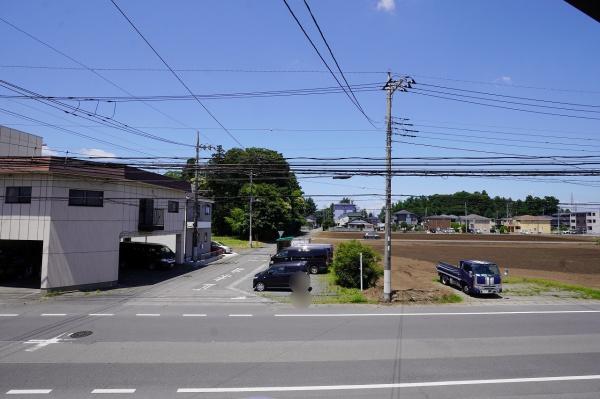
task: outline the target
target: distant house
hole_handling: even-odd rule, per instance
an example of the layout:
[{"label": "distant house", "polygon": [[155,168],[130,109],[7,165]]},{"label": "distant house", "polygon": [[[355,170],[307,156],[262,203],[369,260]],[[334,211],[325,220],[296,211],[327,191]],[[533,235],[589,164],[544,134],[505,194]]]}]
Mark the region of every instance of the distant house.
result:
[{"label": "distant house", "polygon": [[551,228],[552,216],[542,216],[522,215],[509,218],[505,218],[501,219],[501,225],[506,227],[510,233],[539,234],[547,234],[551,233]]},{"label": "distant house", "polygon": [[340,203],[336,204],[333,204],[333,218],[337,225],[337,221],[345,214],[353,212],[357,212],[357,208],[355,204],[347,203]]},{"label": "distant house", "polygon": [[466,225],[468,231],[486,233],[490,233],[490,230],[493,224],[492,219],[482,216],[475,214],[470,214],[465,216],[460,216],[458,219],[459,222]]},{"label": "distant house", "polygon": [[424,218],[424,225],[425,229],[430,230],[438,230],[447,229],[451,227],[451,223],[458,221],[458,217],[454,215],[447,215],[443,214],[441,215],[434,215],[428,216]]},{"label": "distant house", "polygon": [[357,219],[359,220],[354,220],[348,223],[347,227],[351,228],[363,230],[372,230],[374,229],[374,225],[364,220]]},{"label": "distant house", "polygon": [[415,214],[406,210],[400,210],[400,211],[393,213],[393,219],[396,224],[400,224],[404,222],[409,225],[416,225],[418,222],[418,216]]},{"label": "distant house", "polygon": [[375,216],[370,216],[366,218],[366,221],[376,226],[380,223],[380,221],[379,217]]}]

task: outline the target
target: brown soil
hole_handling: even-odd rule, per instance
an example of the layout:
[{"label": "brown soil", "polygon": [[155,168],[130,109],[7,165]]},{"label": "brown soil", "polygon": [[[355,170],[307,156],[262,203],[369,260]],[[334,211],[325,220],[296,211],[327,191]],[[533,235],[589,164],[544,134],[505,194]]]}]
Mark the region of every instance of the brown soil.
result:
[{"label": "brown soil", "polygon": [[[465,240],[482,241],[554,241],[577,242],[587,242],[594,241],[598,237],[576,235],[572,236],[566,235],[559,236],[555,235],[535,235],[513,234],[443,234],[407,233],[394,232],[392,235],[392,240],[422,240],[445,241]],[[318,238],[363,239],[364,232],[327,232],[318,232]],[[378,232],[383,240],[384,232]]]},{"label": "brown soil", "polygon": [[[401,234],[393,236],[392,249],[392,274],[393,290],[398,290],[402,300],[424,301],[433,300],[445,294],[455,292],[434,282],[436,276],[435,265],[439,260],[455,264],[461,259],[476,259],[494,261],[503,270],[507,267],[511,276],[542,278],[595,288],[600,288],[600,247],[593,242],[581,238],[543,237],[538,236],[454,235]],[[318,235],[314,242],[327,242],[335,244],[361,235],[359,233],[325,232]],[[383,240],[360,240],[383,254]],[[371,295],[379,296],[382,288],[374,287]],[[452,242],[455,238],[426,238],[428,237],[458,237],[462,242]],[[421,241],[410,241],[396,240],[399,236]],[[506,242],[505,236],[510,238],[520,242]],[[497,242],[477,242],[483,239]],[[472,242],[465,243],[463,240],[471,238]]]}]

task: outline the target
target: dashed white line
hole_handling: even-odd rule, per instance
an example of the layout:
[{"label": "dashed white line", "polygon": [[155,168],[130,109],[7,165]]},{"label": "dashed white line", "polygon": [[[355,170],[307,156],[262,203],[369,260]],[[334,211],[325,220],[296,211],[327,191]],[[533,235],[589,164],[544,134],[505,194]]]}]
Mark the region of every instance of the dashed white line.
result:
[{"label": "dashed white line", "polygon": [[208,315],[204,314],[184,314],[181,316],[186,317],[205,317]]},{"label": "dashed white line", "polygon": [[19,316],[19,314],[0,314],[0,317],[14,317]]},{"label": "dashed white line", "polygon": [[119,388],[115,389],[95,389],[90,392],[93,394],[120,394],[135,393],[137,389],[126,389]]},{"label": "dashed white line", "polygon": [[251,317],[254,315],[250,314],[229,314],[229,317]]},{"label": "dashed white line", "polygon": [[114,316],[114,314],[110,313],[90,313],[89,316],[105,317]]},{"label": "dashed white line", "polygon": [[466,316],[489,315],[519,315],[552,314],[567,314],[590,313],[600,313],[600,310],[566,310],[564,311],[509,311],[487,312],[437,312],[415,313],[324,313],[278,314],[274,314],[274,317],[376,317],[391,316],[395,317],[414,316]]},{"label": "dashed white line", "polygon": [[12,389],[6,392],[7,395],[16,395],[35,394],[47,394],[51,393],[52,389]]},{"label": "dashed white line", "polygon": [[477,380],[440,381],[426,382],[397,383],[377,384],[332,385],[312,386],[287,386],[253,387],[193,388],[179,388],[176,393],[228,393],[251,392],[278,392],[301,391],[325,391],[348,390],[385,389],[410,388],[436,387],[447,386],[473,385],[492,384],[500,384],[542,382],[572,381],[593,380],[600,380],[600,375],[583,375],[579,376],[568,376],[546,377],[499,379]]},{"label": "dashed white line", "polygon": [[156,317],[160,316],[160,314],[152,313],[139,313],[135,315],[137,316],[144,317]]},{"label": "dashed white line", "polygon": [[59,317],[66,316],[66,314],[64,313],[42,313],[41,316],[48,317]]}]

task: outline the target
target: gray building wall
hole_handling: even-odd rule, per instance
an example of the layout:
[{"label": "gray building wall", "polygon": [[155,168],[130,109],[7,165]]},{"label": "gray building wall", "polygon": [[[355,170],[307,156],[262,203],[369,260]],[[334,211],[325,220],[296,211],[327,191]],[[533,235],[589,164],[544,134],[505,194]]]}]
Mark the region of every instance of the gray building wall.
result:
[{"label": "gray building wall", "polygon": [[0,156],[42,156],[42,148],[43,142],[42,137],[23,132],[18,130],[2,126],[0,126]]},{"label": "gray building wall", "polygon": [[[185,228],[185,192],[132,181],[108,181],[100,179],[52,176],[45,174],[30,174],[16,177],[4,175],[0,177],[0,192],[5,193],[7,186],[32,186],[32,204],[7,204],[2,199],[0,219],[0,240],[43,240],[41,289],[88,286],[98,284],[109,285],[118,281],[118,267],[119,245],[121,238],[148,235],[176,235],[183,249],[183,236]],[[151,232],[138,232],[139,198],[155,198],[154,208],[164,209],[164,229]],[[98,190],[104,191],[103,207],[68,206],[69,189]],[[167,213],[168,199],[179,201],[179,213]],[[179,250],[179,258],[183,260],[183,251]]]}]

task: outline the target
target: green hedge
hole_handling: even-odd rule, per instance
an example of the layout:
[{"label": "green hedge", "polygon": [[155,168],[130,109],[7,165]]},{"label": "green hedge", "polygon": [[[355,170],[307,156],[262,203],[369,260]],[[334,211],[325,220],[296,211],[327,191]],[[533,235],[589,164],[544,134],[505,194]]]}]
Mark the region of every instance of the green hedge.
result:
[{"label": "green hedge", "polygon": [[383,273],[382,269],[378,263],[382,258],[370,247],[363,244],[356,240],[352,240],[340,244],[337,248],[334,257],[332,267],[335,277],[336,284],[346,288],[360,288],[360,253],[362,253],[363,259],[363,285],[365,289],[369,287],[374,286],[377,280]]}]

